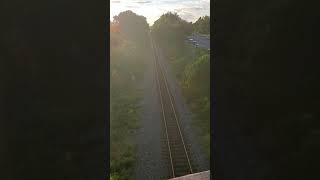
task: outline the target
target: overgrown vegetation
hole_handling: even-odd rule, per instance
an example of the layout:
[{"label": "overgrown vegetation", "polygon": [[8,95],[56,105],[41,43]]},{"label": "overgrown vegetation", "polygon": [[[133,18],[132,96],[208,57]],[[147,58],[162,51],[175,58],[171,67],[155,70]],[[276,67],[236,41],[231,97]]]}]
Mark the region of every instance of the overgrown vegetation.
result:
[{"label": "overgrown vegetation", "polygon": [[195,124],[199,126],[201,130],[201,139],[206,153],[209,158],[210,156],[210,56],[208,52],[198,49],[200,50],[196,50],[196,55],[194,61],[190,63],[186,64],[184,71],[182,72],[185,74],[178,79],[182,82],[182,88],[184,96],[188,105],[192,112],[194,112],[196,121],[195,120]]},{"label": "overgrown vegetation", "polygon": [[201,33],[201,34],[205,34],[209,35],[210,33],[210,18],[209,16],[205,16],[203,17],[199,17],[199,19],[193,24],[193,28],[194,32]]},{"label": "overgrown vegetation", "polygon": [[187,35],[191,34],[192,30],[192,23],[188,23],[188,22],[182,19],[175,13],[168,12],[168,13],[162,15],[159,19],[155,21],[152,27],[152,34],[155,39],[161,46],[165,51],[166,55],[171,55],[169,56],[175,55],[179,56],[183,55],[183,50],[184,42],[186,35]]},{"label": "overgrown vegetation", "polygon": [[[173,67],[176,76],[182,88],[183,94],[187,104],[195,116],[194,120],[194,124],[201,128],[201,142],[209,159],[210,153],[210,56],[208,51],[197,48],[190,45],[186,45],[184,41],[187,35],[190,35],[194,27],[198,32],[205,33],[210,29],[209,17],[205,17],[201,18],[194,24],[184,21],[176,14],[168,12],[160,17],[154,24],[152,27],[152,33],[170,61]],[[179,36],[176,37],[172,36],[178,34]]]},{"label": "overgrown vegetation", "polygon": [[123,180],[134,179],[134,170],[136,159],[136,149],[134,141],[135,130],[139,127],[139,123],[138,119],[139,113],[139,109],[136,104],[141,96],[137,88],[139,81],[143,76],[143,69],[146,60],[150,59],[150,54],[148,54],[150,46],[147,41],[148,25],[145,18],[137,15],[130,11],[125,11],[116,16],[111,26],[111,46],[110,73],[111,71],[110,92],[110,167],[110,177],[114,180]]},{"label": "overgrown vegetation", "polygon": [[[111,105],[110,103],[111,119],[110,123],[111,127],[110,137],[111,141],[111,179],[132,179],[136,160],[135,153],[135,147],[133,141],[134,130],[139,126],[138,117],[139,110],[136,104],[139,97],[139,92],[135,89],[137,81],[142,78],[141,70],[145,60],[151,55],[146,52],[152,52],[146,49],[151,47],[148,40],[148,25],[144,17],[137,15],[130,11],[125,11],[114,17],[111,27],[111,68]],[[202,139],[208,157],[210,152],[209,146],[210,142],[209,127],[209,113],[210,109],[209,92],[209,56],[207,52],[193,49],[192,47],[185,47],[184,40],[186,35],[191,34],[193,25],[181,19],[177,14],[168,13],[163,15],[154,23],[152,33],[156,40],[165,49],[165,53],[171,58],[184,91],[184,94],[191,109],[196,115],[196,119],[195,124],[202,128]],[[189,51],[195,52],[194,57]],[[196,60],[192,59],[193,56]]]}]

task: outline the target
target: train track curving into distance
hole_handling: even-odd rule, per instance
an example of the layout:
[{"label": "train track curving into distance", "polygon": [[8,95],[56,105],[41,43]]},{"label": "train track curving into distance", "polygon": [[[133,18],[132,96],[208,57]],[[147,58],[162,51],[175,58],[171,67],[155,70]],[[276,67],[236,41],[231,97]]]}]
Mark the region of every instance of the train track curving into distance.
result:
[{"label": "train track curving into distance", "polygon": [[161,106],[162,118],[164,125],[165,136],[166,140],[166,144],[168,151],[169,159],[169,163],[170,174],[168,178],[172,178],[181,176],[193,173],[190,157],[184,140],[182,131],[180,127],[179,120],[174,104],[174,100],[169,88],[165,73],[159,59],[158,53],[155,45],[151,37],[151,43],[155,60],[155,68],[156,78]]}]

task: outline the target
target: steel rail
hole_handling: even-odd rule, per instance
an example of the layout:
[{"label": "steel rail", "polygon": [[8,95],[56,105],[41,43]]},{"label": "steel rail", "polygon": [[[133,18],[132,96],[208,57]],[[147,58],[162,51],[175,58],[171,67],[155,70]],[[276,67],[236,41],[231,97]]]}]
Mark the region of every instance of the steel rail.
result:
[{"label": "steel rail", "polygon": [[[176,110],[174,104],[174,98],[171,93],[169,89],[169,87],[166,76],[165,77],[166,72],[162,66],[159,60],[158,50],[153,40],[150,35],[151,44],[154,56],[155,61],[154,61],[156,76],[158,88],[159,93],[163,119],[165,127],[166,136],[170,159],[172,174],[174,178],[176,176],[175,171],[175,167],[173,166],[177,166],[176,168],[184,164],[185,163],[183,163],[179,165],[173,163],[173,154],[177,155],[177,151],[176,149],[173,153],[172,151],[171,146],[172,143],[172,146],[180,144],[181,145],[182,143],[181,149],[183,146],[185,158],[187,159],[187,160],[189,171],[190,173],[194,173],[193,172],[190,160],[184,140],[180,126]],[[174,135],[169,136],[167,121],[168,121],[166,117],[168,114],[166,115],[164,106],[164,95],[163,95],[161,91],[165,91],[167,95],[165,95],[165,96],[169,96],[169,99],[171,107],[169,111],[167,111],[173,113],[174,117],[175,120],[170,123],[172,123],[176,124],[177,130],[179,134],[178,137],[180,136],[180,143],[176,144],[170,142],[170,138],[168,138]],[[162,77],[163,81],[161,86],[160,80],[160,77]],[[176,160],[175,158],[175,163],[177,163]],[[169,119],[173,118],[173,117],[169,118]]]},{"label": "steel rail", "polygon": [[[160,100],[162,112],[163,120],[165,126],[166,134],[167,143],[169,151],[170,160],[171,164],[171,168],[173,176],[174,178],[175,176],[175,174],[173,164],[172,156],[171,151],[169,138],[168,133],[166,121],[165,115],[164,108],[162,100],[162,94],[160,88],[160,84],[158,71],[156,65],[156,60],[154,63],[156,72],[156,76],[158,88],[158,90],[160,98],[159,98]],[[152,48],[155,53],[154,46],[152,38],[151,40]],[[156,56],[154,52],[154,55],[155,61],[157,57]]]},{"label": "steel rail", "polygon": [[[171,106],[173,110],[175,119],[178,127],[180,136],[182,141],[185,152],[188,162],[189,168],[190,168],[190,172],[193,173],[192,168],[189,157],[187,151],[185,144],[184,139],[182,135],[181,129],[178,121],[177,115],[173,102],[171,95],[172,97],[172,95],[168,87],[168,85],[167,81],[166,76],[165,76],[163,71],[161,71],[161,73],[164,79],[166,89],[168,93],[170,101]],[[159,67],[161,70],[164,69],[161,64],[161,63],[158,62],[159,66]]]}]

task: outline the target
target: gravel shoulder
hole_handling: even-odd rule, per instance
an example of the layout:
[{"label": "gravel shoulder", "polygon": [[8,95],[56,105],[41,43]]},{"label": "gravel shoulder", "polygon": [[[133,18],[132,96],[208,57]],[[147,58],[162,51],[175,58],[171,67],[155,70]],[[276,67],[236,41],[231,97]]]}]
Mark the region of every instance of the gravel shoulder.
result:
[{"label": "gravel shoulder", "polygon": [[137,180],[144,179],[161,179],[160,177],[164,174],[166,174],[164,166],[162,161],[161,154],[161,130],[162,124],[159,101],[158,97],[157,86],[155,78],[154,67],[154,59],[150,59],[147,63],[145,72],[144,79],[140,85],[140,88],[143,93],[143,97],[139,105],[141,109],[140,127],[137,132],[136,138],[137,146],[137,155],[136,178]]}]

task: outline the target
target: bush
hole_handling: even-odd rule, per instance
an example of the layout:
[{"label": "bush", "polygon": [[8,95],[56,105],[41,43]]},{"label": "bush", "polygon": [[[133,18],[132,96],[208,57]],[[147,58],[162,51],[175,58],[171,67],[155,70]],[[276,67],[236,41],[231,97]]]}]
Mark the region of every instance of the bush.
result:
[{"label": "bush", "polygon": [[[148,27],[144,18],[129,11],[121,13],[115,17],[115,22],[111,25],[115,25],[119,26],[119,31],[114,30],[111,34],[112,43],[110,50],[111,52],[110,65],[111,76],[110,87],[110,161],[111,179],[122,180],[133,179],[136,160],[136,149],[134,141],[134,132],[139,126],[138,116],[139,112],[137,105],[140,95],[137,86],[143,76],[146,60],[150,60],[151,55],[145,52],[151,52],[151,50],[146,48],[146,46],[150,48],[150,44],[146,44]],[[125,31],[129,24],[131,29],[135,29],[132,31]],[[135,22],[139,22],[138,27]],[[143,38],[136,38],[143,36]]]}]

